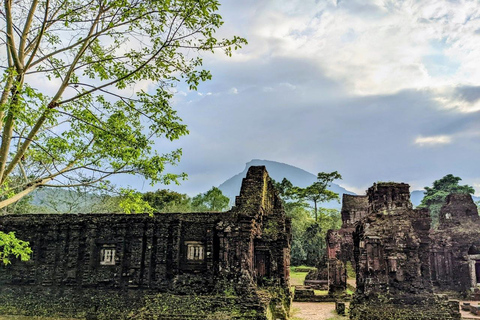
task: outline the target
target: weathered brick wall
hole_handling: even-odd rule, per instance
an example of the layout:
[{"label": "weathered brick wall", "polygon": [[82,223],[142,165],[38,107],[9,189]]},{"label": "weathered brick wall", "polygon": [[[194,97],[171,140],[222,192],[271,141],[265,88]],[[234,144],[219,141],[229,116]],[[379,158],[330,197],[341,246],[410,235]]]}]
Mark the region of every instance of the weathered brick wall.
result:
[{"label": "weathered brick wall", "polygon": [[[251,296],[258,286],[275,286],[275,290],[283,292],[288,302],[289,261],[290,257],[291,229],[290,219],[286,218],[282,203],[269,177],[265,167],[251,167],[244,180],[235,207],[225,213],[182,213],[146,215],[107,214],[61,215],[12,215],[0,217],[0,230],[16,232],[17,237],[30,242],[33,252],[32,260],[25,262],[14,260],[10,266],[0,267],[0,296],[4,298],[34,292],[39,298],[23,302],[44,305],[49,301],[40,299],[42,294],[62,295],[77,300],[77,307],[87,306],[89,300],[106,301],[111,296],[127,297],[131,291],[144,292],[137,295],[137,303],[146,292],[166,292],[176,294],[209,294],[223,292]],[[4,304],[15,303],[14,299],[3,299]],[[0,298],[0,313],[3,307]],[[100,292],[106,293],[99,299]],[[257,301],[260,306],[264,302]]]},{"label": "weathered brick wall", "polygon": [[[2,230],[14,231],[19,238],[30,242],[33,253],[32,259],[26,263],[14,259],[11,265],[0,268],[0,284],[6,285],[73,286],[115,288],[138,288],[155,289],[163,291],[183,291],[181,283],[188,279],[188,289],[201,292],[213,288],[215,262],[212,257],[219,256],[214,247],[215,224],[222,218],[228,220],[229,213],[192,213],[190,214],[158,214],[153,217],[146,215],[93,214],[85,215],[18,215],[4,216],[0,218],[0,226]],[[187,261],[184,243],[190,240],[200,241],[205,246],[205,259],[198,261]],[[111,265],[101,265],[102,249],[114,249],[115,259]]]},{"label": "weathered brick wall", "polygon": [[388,210],[390,211],[400,209],[411,209],[412,205],[410,201],[409,185],[404,183],[390,183],[380,182],[375,184],[367,190],[367,194],[369,206],[369,214],[374,213],[380,212],[384,210]]},{"label": "weathered brick wall", "polygon": [[[342,228],[338,230],[329,230],[326,237],[328,266],[328,271],[326,272],[329,276],[330,292],[341,291],[346,289],[347,285],[346,265],[349,261],[355,269],[356,265],[353,253],[353,233],[355,230],[355,225],[368,214],[368,209],[369,205],[367,196],[359,196],[343,194],[341,214],[342,220]],[[323,271],[317,273],[317,278],[326,273]]]},{"label": "weathered brick wall", "polygon": [[367,192],[369,199],[369,215],[357,224],[356,229],[353,235],[354,241],[355,259],[357,263],[357,290],[352,305],[351,318],[362,320],[387,319],[461,319],[457,302],[440,301],[433,294],[433,288],[430,278],[430,230],[431,220],[428,210],[423,209],[413,210],[409,198],[409,188],[407,184],[379,183],[370,188]]},{"label": "weathered brick wall", "polygon": [[360,196],[345,194],[343,194],[342,203],[341,213],[342,221],[342,229],[346,228],[350,228],[354,226],[356,222],[360,221],[364,217],[368,214],[368,209],[369,205],[367,196]]},{"label": "weathered brick wall", "polygon": [[431,235],[431,247],[430,258],[432,269],[432,279],[434,284],[443,290],[452,290],[461,293],[465,293],[470,292],[470,288],[476,287],[480,282],[480,219],[478,215],[477,208],[470,195],[466,194],[451,194],[446,198],[446,203],[441,209],[439,217],[440,223],[437,230],[432,230]]},{"label": "weathered brick wall", "polygon": [[240,195],[236,197],[236,203],[231,212],[238,220],[234,231],[224,235],[231,242],[235,243],[237,252],[239,252],[241,257],[239,262],[237,255],[230,256],[230,269],[241,273],[247,270],[252,276],[254,282],[260,282],[264,279],[278,281],[283,286],[288,286],[289,276],[291,232],[291,224],[290,219],[286,218],[282,202],[264,166],[249,167],[246,177],[243,180]]}]

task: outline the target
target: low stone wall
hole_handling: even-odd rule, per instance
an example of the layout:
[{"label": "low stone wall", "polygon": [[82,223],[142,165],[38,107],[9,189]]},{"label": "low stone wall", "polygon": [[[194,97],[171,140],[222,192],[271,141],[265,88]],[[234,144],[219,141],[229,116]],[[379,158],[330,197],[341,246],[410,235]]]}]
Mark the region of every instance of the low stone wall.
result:
[{"label": "low stone wall", "polygon": [[455,300],[446,300],[442,298],[432,298],[429,296],[416,295],[414,296],[396,297],[394,300],[387,297],[379,297],[358,303],[357,301],[353,301],[350,306],[350,319],[355,320],[392,320],[396,319],[407,320],[461,320],[461,315],[459,309],[459,301]]},{"label": "low stone wall", "polygon": [[126,319],[132,311],[140,309],[144,306],[145,302],[144,297],[150,295],[154,295],[154,292],[143,290],[131,290],[121,291],[109,289],[79,288],[37,288],[29,286],[1,286],[0,289],[0,314],[35,316],[46,316],[69,317],[93,319]]},{"label": "low stone wall", "polygon": [[0,314],[23,315],[29,316],[68,317],[103,320],[118,319],[145,320],[149,319],[166,320],[173,320],[177,319],[188,320],[204,319],[209,320],[262,320],[285,319],[288,315],[285,309],[289,307],[289,296],[283,295],[278,292],[273,293],[268,291],[241,296],[227,293],[223,293],[208,295],[179,295],[167,293],[160,293],[144,290],[130,290],[121,292],[109,289],[81,289],[77,288],[58,290],[34,290],[30,287],[25,290],[14,285],[14,287],[1,287]]}]

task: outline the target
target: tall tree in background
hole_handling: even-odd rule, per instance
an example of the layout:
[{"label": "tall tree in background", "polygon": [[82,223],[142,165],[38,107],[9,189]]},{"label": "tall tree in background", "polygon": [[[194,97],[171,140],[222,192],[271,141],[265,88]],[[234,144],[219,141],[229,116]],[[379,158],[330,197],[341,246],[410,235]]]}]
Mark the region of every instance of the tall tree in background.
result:
[{"label": "tall tree in background", "polygon": [[192,200],[192,206],[194,211],[223,211],[229,209],[229,198],[223,195],[222,191],[218,187],[213,187],[205,193],[195,196]]},{"label": "tall tree in background", "polygon": [[[194,91],[200,82],[211,78],[210,72],[202,69],[202,59],[197,56],[196,52],[222,50],[228,55],[246,42],[244,38],[218,39],[213,34],[224,23],[217,11],[220,3],[215,0],[93,0],[29,0],[19,1],[5,0],[1,16],[4,39],[0,44],[2,50],[0,66],[3,71],[0,99],[0,209],[14,203],[40,187],[60,187],[96,185],[113,175],[123,173],[141,175],[153,183],[174,181],[184,176],[164,173],[165,165],[178,163],[182,151],[159,153],[153,149],[154,138],[173,140],[189,132],[170,104],[177,83],[182,80]],[[124,193],[132,196],[132,203],[122,207],[127,211],[142,211],[141,195],[130,192]],[[6,233],[0,233],[0,238],[8,239]]]},{"label": "tall tree in background", "polygon": [[463,193],[472,194],[475,192],[474,188],[468,185],[459,185],[459,183],[462,179],[460,177],[456,177],[451,174],[448,174],[442,178],[434,181],[432,187],[425,187],[425,195],[419,207],[428,208],[432,219],[432,223],[435,228],[438,224],[439,218],[439,213],[441,208],[445,202],[447,195],[451,193]]},{"label": "tall tree in background", "polygon": [[[272,181],[283,201],[286,214],[292,220],[292,234],[291,265],[305,265],[316,266],[319,260],[325,252],[326,247],[325,240],[326,234],[329,229],[339,229],[341,225],[341,219],[339,210],[333,209],[317,208],[318,219],[313,219],[312,211],[305,198],[302,193],[303,189],[293,185],[288,179],[284,178],[281,182]],[[329,175],[321,173],[320,176]]]},{"label": "tall tree in background", "polygon": [[315,221],[319,220],[318,219],[318,204],[324,202],[339,199],[339,195],[332,191],[327,189],[330,185],[330,183],[337,179],[342,179],[341,175],[336,171],[330,173],[320,172],[317,176],[317,181],[311,185],[305,188],[298,188],[297,192],[300,198],[305,199],[314,203],[314,213]]},{"label": "tall tree in background", "polygon": [[160,212],[187,212],[191,211],[191,200],[188,195],[179,193],[174,191],[162,189],[154,192],[147,192],[143,195],[143,199],[149,203],[153,207],[155,211]]}]

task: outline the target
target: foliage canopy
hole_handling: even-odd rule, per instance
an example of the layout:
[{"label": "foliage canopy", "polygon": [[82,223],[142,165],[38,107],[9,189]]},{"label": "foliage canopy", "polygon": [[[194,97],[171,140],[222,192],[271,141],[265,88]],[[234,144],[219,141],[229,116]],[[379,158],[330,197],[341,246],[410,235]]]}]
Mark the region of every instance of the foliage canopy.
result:
[{"label": "foliage canopy", "polygon": [[[284,205],[287,216],[292,219],[292,232],[291,265],[303,265],[316,266],[325,253],[326,247],[325,239],[328,230],[332,229],[336,230],[340,228],[341,224],[340,212],[335,209],[328,209],[315,206],[313,211],[305,200],[310,200],[306,195],[306,189],[314,190],[315,187],[300,188],[293,185],[288,179],[284,178],[281,182],[273,182],[280,196],[284,201]],[[326,180],[341,176],[337,172],[327,173],[322,172],[318,174],[319,180],[313,184],[320,194],[318,195],[312,192],[318,203],[334,199],[338,199],[338,194],[326,189],[330,183]]]},{"label": "foliage canopy", "polygon": [[195,209],[195,211],[221,211],[225,210],[229,208],[229,198],[223,195],[222,191],[218,187],[213,187],[205,193],[195,196],[192,200],[192,205]]},{"label": "foliage canopy", "polygon": [[434,181],[432,187],[425,187],[425,194],[419,207],[424,207],[429,209],[432,218],[432,222],[433,226],[438,226],[439,213],[441,208],[445,203],[447,195],[451,193],[465,193],[472,194],[475,192],[474,188],[468,185],[459,185],[459,183],[462,179],[451,174],[448,174],[442,178]]},{"label": "foliage canopy", "polygon": [[[173,140],[189,132],[170,103],[179,82],[184,80],[191,90],[195,90],[200,82],[211,78],[209,71],[202,69],[202,60],[197,53],[222,50],[228,55],[246,43],[245,39],[235,36],[230,39],[216,39],[215,32],[224,23],[218,12],[219,2],[215,0],[33,0],[19,1],[5,0],[0,20],[4,37],[0,44],[0,66],[3,71],[0,98],[0,209],[14,203],[40,187],[105,186],[104,181],[113,175],[122,173],[141,175],[153,183],[160,182],[169,183],[185,176],[164,173],[165,166],[179,162],[181,149],[163,153],[154,150],[154,138]],[[125,211],[138,211],[142,209],[141,196],[128,190],[125,194],[133,196],[133,201],[124,206]],[[8,240],[7,234],[2,233],[3,240]]]},{"label": "foliage canopy", "polygon": [[3,86],[0,98],[0,127],[2,137],[0,151],[1,208],[18,200],[38,187],[59,187],[97,184],[114,174],[122,173],[142,175],[153,183],[175,181],[180,176],[164,173],[165,164],[174,164],[179,160],[181,150],[161,154],[153,149],[153,138],[176,139],[189,132],[170,104],[177,83],[183,79],[194,91],[200,82],[211,78],[210,72],[201,69],[202,61],[194,52],[212,51],[220,47],[227,55],[246,42],[243,38],[215,39],[215,31],[224,23],[217,11],[220,4],[215,0],[98,0],[35,0],[14,2],[5,0],[2,18],[5,40],[1,44],[4,58],[0,65],[3,70]]},{"label": "foliage canopy", "polygon": [[342,176],[336,171],[329,173],[323,172],[319,172],[317,176],[317,181],[311,185],[305,188],[297,188],[296,192],[299,198],[305,199],[314,202],[314,208],[315,222],[318,218],[318,204],[324,202],[334,200],[339,200],[339,195],[332,191],[327,189],[330,185],[330,183],[337,179],[342,179]]}]

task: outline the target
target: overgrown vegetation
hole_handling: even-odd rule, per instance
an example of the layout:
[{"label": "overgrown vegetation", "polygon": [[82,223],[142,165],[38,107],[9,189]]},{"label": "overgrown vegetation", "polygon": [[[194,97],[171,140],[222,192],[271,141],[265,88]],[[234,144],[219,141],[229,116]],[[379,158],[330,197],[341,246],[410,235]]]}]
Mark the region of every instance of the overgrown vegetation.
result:
[{"label": "overgrown vegetation", "polygon": [[[318,181],[311,186],[306,188],[300,188],[293,185],[289,180],[285,178],[280,182],[275,182],[276,187],[285,204],[286,215],[292,219],[292,233],[291,266],[301,265],[316,266],[325,251],[326,247],[325,239],[328,229],[339,229],[341,226],[341,217],[339,211],[335,209],[327,209],[318,206],[320,200],[327,201],[334,199],[338,199],[338,195],[327,189],[330,182],[337,178],[341,177],[337,172],[327,173],[318,173]],[[313,202],[313,208],[308,201],[311,200],[306,191],[309,187],[311,191],[315,189],[317,202]]]},{"label": "overgrown vegetation", "polygon": [[119,195],[115,196],[107,193],[91,193],[89,189],[83,188],[53,189],[44,189],[34,192],[32,196],[29,196],[19,201],[13,206],[9,206],[3,209],[3,214],[47,213],[124,213],[127,209],[137,212],[145,208],[144,204],[139,205],[138,209],[131,207],[125,209],[125,204],[132,204],[132,197],[140,197],[137,201],[144,202],[151,207],[151,212],[159,212],[163,213],[176,212],[194,212],[217,211],[224,211],[228,210],[230,206],[228,197],[224,196],[220,189],[213,187],[208,191],[197,195],[193,197],[170,190],[162,189],[153,192],[139,193],[129,196],[131,197],[128,202],[123,195]]},{"label": "overgrown vegetation", "polygon": [[425,187],[425,195],[421,203],[418,207],[422,208],[428,208],[432,219],[432,224],[435,229],[438,226],[440,209],[445,203],[447,195],[451,193],[463,193],[472,194],[475,192],[474,188],[468,185],[459,185],[459,183],[462,179],[451,174],[448,174],[442,178],[434,181],[432,187]]}]

